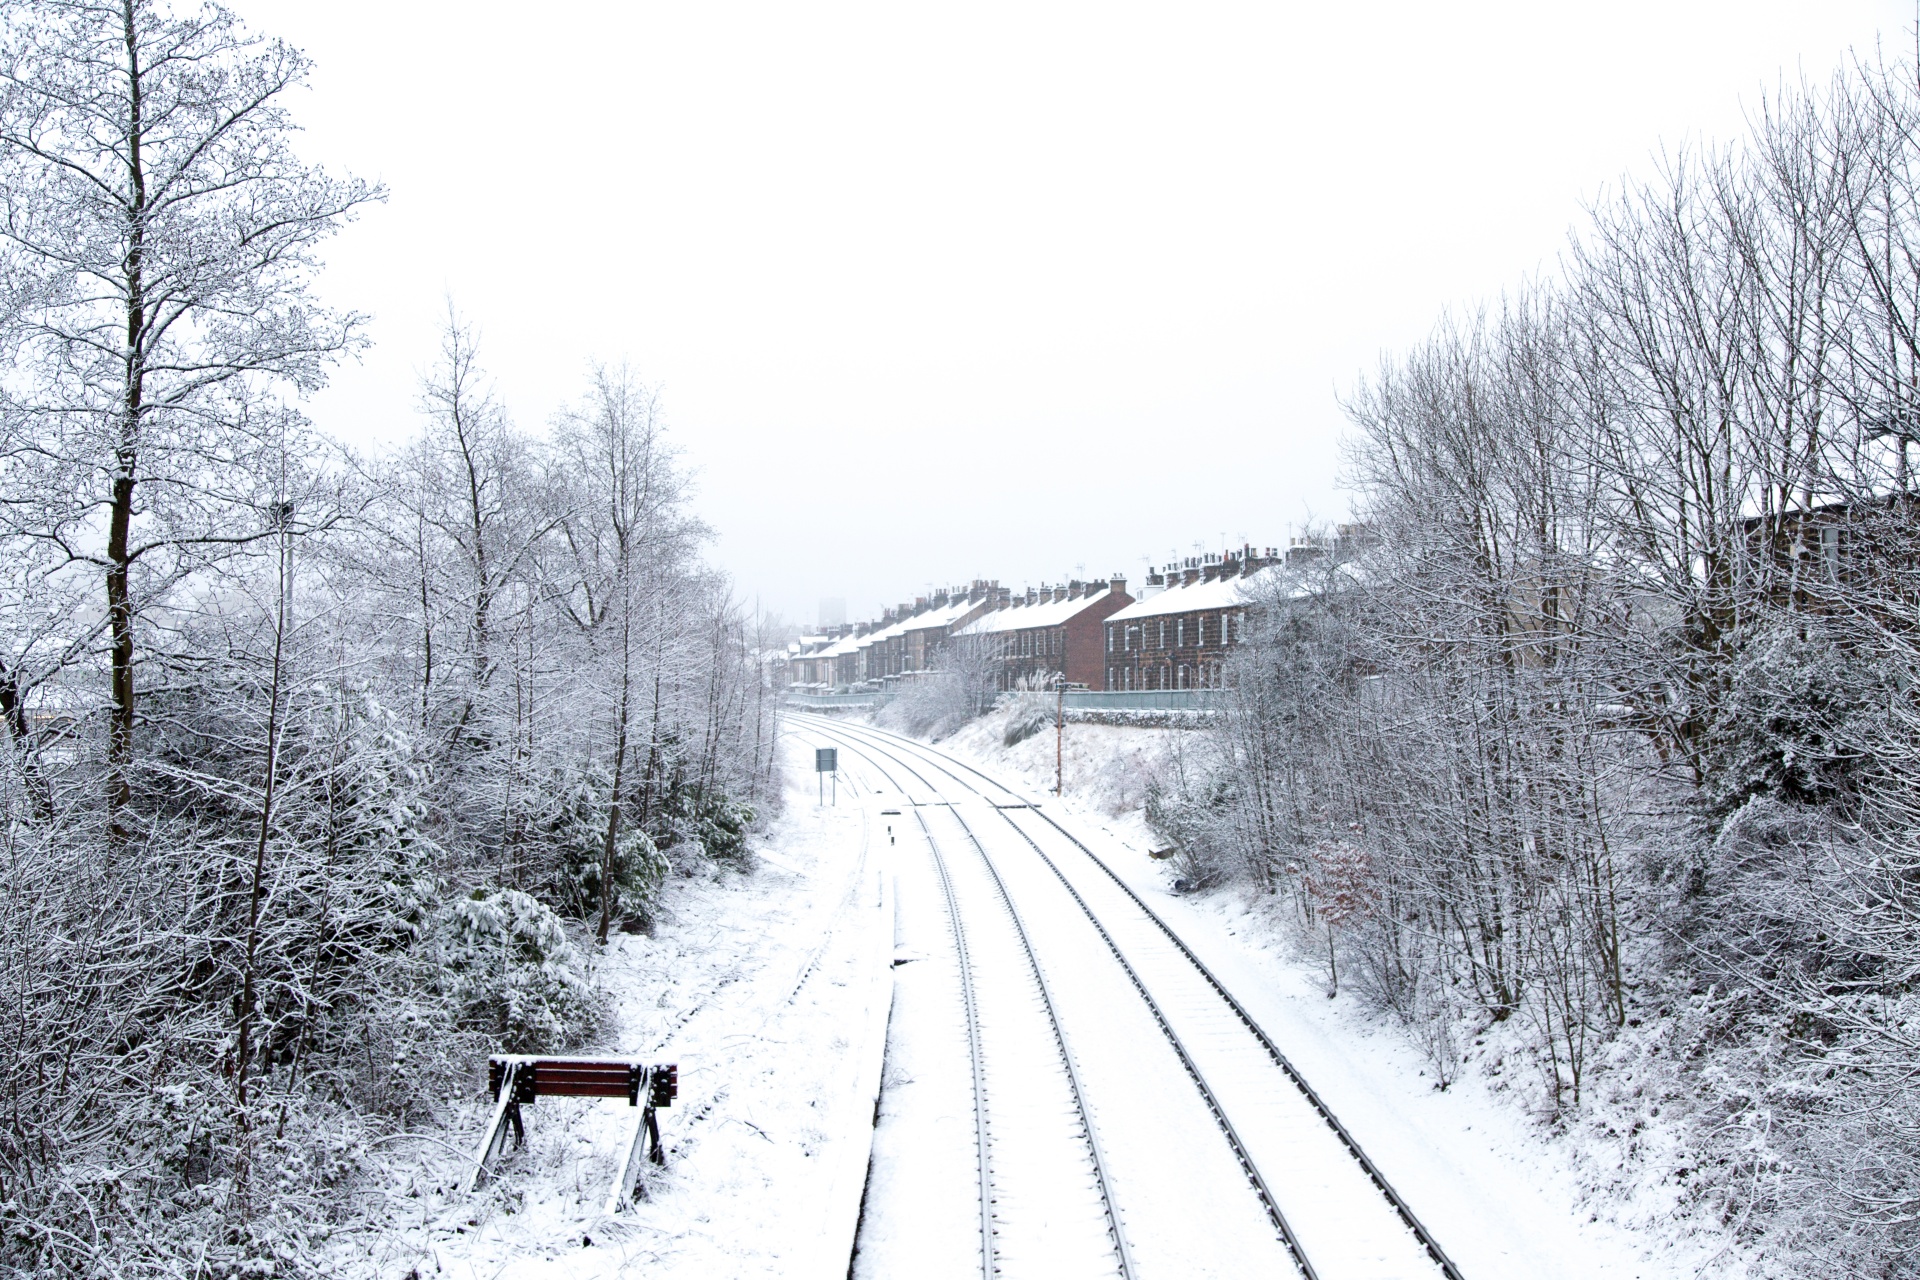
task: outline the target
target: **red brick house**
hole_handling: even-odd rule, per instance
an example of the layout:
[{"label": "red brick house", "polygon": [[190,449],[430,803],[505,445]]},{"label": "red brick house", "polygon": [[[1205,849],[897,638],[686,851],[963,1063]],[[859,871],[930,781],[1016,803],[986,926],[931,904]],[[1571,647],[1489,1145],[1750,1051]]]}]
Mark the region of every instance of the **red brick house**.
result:
[{"label": "red brick house", "polygon": [[991,609],[1001,594],[997,582],[976,581],[968,589],[936,594],[925,609],[908,618],[901,631],[899,665],[892,674],[906,674],[928,670],[937,664],[939,653],[953,634]]},{"label": "red brick house", "polygon": [[1104,620],[1131,604],[1124,577],[1116,576],[1109,581],[1033,589],[974,619],[955,633],[956,642],[977,646],[996,669],[995,686],[1004,692],[1023,680],[1034,683],[1056,675],[1095,690],[1106,688]]},{"label": "red brick house", "polygon": [[1106,621],[1104,644],[1105,688],[1116,690],[1151,690],[1219,687],[1230,646],[1239,642],[1256,575],[1279,560],[1277,550],[1244,547],[1236,551],[1193,558],[1149,574],[1141,599],[1113,613]]}]

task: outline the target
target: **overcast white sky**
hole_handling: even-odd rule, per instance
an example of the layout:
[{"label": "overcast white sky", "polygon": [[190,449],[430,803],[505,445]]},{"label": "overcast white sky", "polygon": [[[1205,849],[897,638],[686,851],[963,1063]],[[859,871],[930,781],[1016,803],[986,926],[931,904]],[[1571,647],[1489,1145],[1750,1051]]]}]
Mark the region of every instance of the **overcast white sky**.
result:
[{"label": "overcast white sky", "polygon": [[1665,145],[1734,136],[1745,109],[1782,76],[1824,79],[1850,49],[1912,47],[1912,0],[1669,0],[1210,4],[793,4],[236,0],[248,20],[305,48],[320,65],[302,102],[308,156],[388,183],[392,198],[331,246],[326,294],[372,314],[376,347],[312,405],[322,426],[363,444],[416,431],[414,386],[448,291],[483,329],[486,358],[517,421],[538,428],[579,386],[589,358],[626,359],[662,390],[674,434],[700,475],[698,508],[719,534],[711,552],[751,600],[809,622],[821,596],[845,596],[856,615],[974,575],[1014,584],[1125,572],[1226,539],[1277,545],[1307,517],[1338,517],[1338,396],[1386,350],[1418,339],[1444,305],[1470,303],[1552,263],[1583,201]]}]

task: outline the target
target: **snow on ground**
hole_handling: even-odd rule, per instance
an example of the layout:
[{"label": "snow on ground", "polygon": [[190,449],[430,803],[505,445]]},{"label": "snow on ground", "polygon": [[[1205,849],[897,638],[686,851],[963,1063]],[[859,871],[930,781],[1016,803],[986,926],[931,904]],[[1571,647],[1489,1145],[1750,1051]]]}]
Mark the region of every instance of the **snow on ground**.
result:
[{"label": "snow on ground", "polygon": [[459,1155],[476,1147],[486,1101],[477,1095],[462,1127],[422,1143],[419,1154],[396,1159],[383,1234],[355,1241],[341,1273],[580,1280],[621,1275],[701,1277],[843,1277],[864,1182],[891,988],[891,869],[884,834],[876,841],[859,771],[843,772],[838,807],[817,807],[810,742],[802,728],[787,732],[787,809],[762,844],[754,872],[672,883],[655,936],[619,936],[600,963],[600,977],[616,1000],[614,1029],[595,1050],[679,1063],[680,1099],[659,1114],[668,1167],[648,1170],[648,1200],[613,1217],[603,1207],[638,1112],[621,1101],[545,1099],[525,1109],[528,1148],[509,1157],[484,1192],[466,1194]]},{"label": "snow on ground", "polygon": [[[660,1116],[670,1164],[649,1172],[649,1200],[616,1217],[603,1212],[606,1194],[636,1113],[619,1102],[549,1099],[527,1109],[529,1148],[510,1157],[485,1192],[461,1190],[486,1107],[477,1087],[459,1128],[395,1143],[382,1232],[337,1240],[341,1275],[585,1278],[632,1274],[692,1277],[845,1276],[871,1144],[876,1178],[926,1162],[901,1159],[924,1141],[957,1158],[916,1192],[963,1198],[973,1185],[964,1054],[941,998],[907,1001],[919,1014],[918,1052],[888,1062],[889,1092],[921,1088],[954,1095],[919,1128],[875,1138],[872,1122],[893,979],[934,988],[940,974],[912,954],[893,972],[892,847],[880,809],[897,799],[844,750],[840,805],[816,806],[808,728],[797,722],[789,731],[787,812],[761,843],[756,871],[672,884],[654,937],[618,937],[600,971],[617,1004],[614,1029],[598,1049],[681,1063],[682,1098]],[[1401,1028],[1347,996],[1327,1000],[1320,966],[1296,952],[1265,902],[1238,890],[1174,897],[1139,810],[1155,772],[1178,767],[1195,740],[1186,731],[1069,724],[1065,744],[1066,797],[1053,801],[1053,727],[1007,749],[1003,716],[988,717],[938,744],[1043,797],[1205,957],[1295,1061],[1474,1280],[1749,1275],[1760,1269],[1697,1219],[1670,1225],[1657,1194],[1591,1194],[1608,1183],[1609,1149],[1550,1132],[1527,1114],[1525,1070],[1496,1033],[1470,1049],[1478,1065],[1443,1093]],[[908,1223],[866,1225],[862,1276],[926,1249],[972,1255],[972,1229],[936,1242]]]},{"label": "snow on ground", "polygon": [[1017,781],[1035,792],[1054,792],[1057,746],[1065,792],[1080,808],[1135,831],[1146,838],[1146,828],[1140,821],[1150,783],[1165,771],[1178,767],[1195,741],[1193,732],[1068,722],[1059,742],[1051,718],[1037,733],[1007,748],[1002,741],[1010,716],[1000,710],[973,721],[937,744],[940,748],[990,765],[1008,781]]},{"label": "snow on ground", "polygon": [[978,1276],[981,1227],[977,1128],[971,1055],[957,958],[953,950],[945,903],[926,849],[922,813],[901,806],[903,814],[881,819],[895,845],[897,870],[895,991],[888,1034],[884,1082],[874,1133],[868,1199],[850,1272],[852,1280],[885,1280],[912,1275],[918,1280],[962,1280]]},{"label": "snow on ground", "polygon": [[1714,1224],[1676,1215],[1677,1194],[1621,1174],[1615,1146],[1593,1140],[1594,1125],[1552,1131],[1529,1112],[1533,1083],[1511,1027],[1490,1029],[1467,1047],[1468,1069],[1442,1092],[1425,1057],[1399,1024],[1345,993],[1329,1000],[1323,963],[1300,953],[1270,900],[1239,886],[1193,895],[1172,894],[1170,868],[1145,856],[1155,841],[1140,809],[1155,770],[1178,768],[1194,743],[1189,731],[1068,724],[1065,735],[1065,795],[1054,801],[1054,726],[1008,749],[1001,740],[1008,717],[1003,711],[983,718],[936,745],[1044,798],[1202,956],[1301,1070],[1472,1280],[1541,1280],[1684,1276],[1741,1277],[1767,1274],[1764,1260],[1751,1257]]}]

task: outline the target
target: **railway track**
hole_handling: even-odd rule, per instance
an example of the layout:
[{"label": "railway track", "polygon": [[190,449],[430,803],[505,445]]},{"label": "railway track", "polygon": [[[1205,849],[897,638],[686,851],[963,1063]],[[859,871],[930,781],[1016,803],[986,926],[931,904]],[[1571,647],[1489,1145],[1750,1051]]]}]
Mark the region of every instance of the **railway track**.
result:
[{"label": "railway track", "polygon": [[[809,729],[857,754],[911,805],[937,868],[964,976],[980,963],[981,946],[969,946],[961,901],[928,813],[953,823],[988,874],[1037,985],[1047,990],[1049,966],[1068,972],[1073,1003],[1091,1050],[1101,1024],[1133,1018],[1119,1054],[1133,1071],[1151,1073],[1147,1041],[1158,1041],[1160,1057],[1174,1061],[1189,1091],[1174,1090],[1163,1065],[1153,1103],[1174,1138],[1159,1151],[1169,1174],[1187,1157],[1189,1178],[1206,1181],[1193,1135],[1211,1122],[1270,1229],[1275,1261],[1264,1267],[1244,1256],[1228,1274],[1298,1274],[1310,1280],[1393,1277],[1463,1279],[1440,1245],[1308,1082],[1190,947],[1096,853],[1050,815],[980,770],[916,742],[875,729],[808,716]],[[1142,1158],[1123,1148],[1112,1171],[1094,1136],[1095,1113],[1076,1073],[1071,1087],[1096,1168],[1118,1274],[1132,1276],[1136,1250],[1144,1273],[1187,1274],[1190,1268],[1171,1261],[1198,1244],[1193,1221],[1152,1220],[1178,1181],[1142,1168]],[[997,1275],[990,1104],[982,1095],[982,1041],[970,1021],[979,1137],[983,1275]],[[961,811],[975,808],[996,814],[1011,846],[994,856]],[[1121,1084],[1102,1055],[1083,1052],[1077,1070],[1098,1079],[1096,1093],[1112,1107]],[[1050,992],[1046,1002],[1060,1057],[1071,1075],[1077,1068]],[[972,1020],[979,994],[969,987],[963,998]],[[1210,1204],[1207,1215],[1230,1214],[1230,1205]],[[1030,905],[1024,921],[1016,900]]]},{"label": "railway track", "polygon": [[[1051,1275],[1117,1275],[1132,1280],[1136,1274],[1118,1216],[1103,1153],[1047,979],[1022,918],[997,870],[960,814],[947,814],[975,856],[950,861],[923,805],[912,808],[938,881],[957,961],[972,1084],[979,1204],[980,1273],[989,1280],[1006,1270]],[[848,746],[897,786],[885,765],[860,745]],[[1078,1184],[1095,1193],[1092,1200],[1069,1194],[1062,1213],[1060,1189]],[[983,998],[982,987],[998,998]]]}]

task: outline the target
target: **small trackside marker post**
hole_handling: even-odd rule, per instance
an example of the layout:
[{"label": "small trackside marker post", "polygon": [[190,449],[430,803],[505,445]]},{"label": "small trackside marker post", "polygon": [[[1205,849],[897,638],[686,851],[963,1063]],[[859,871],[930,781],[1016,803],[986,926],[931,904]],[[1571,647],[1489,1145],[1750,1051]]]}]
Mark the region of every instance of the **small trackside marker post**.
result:
[{"label": "small trackside marker post", "polygon": [[825,789],[825,779],[828,774],[833,774],[834,799],[837,805],[837,748],[822,747],[816,749],[816,771],[819,794],[818,800],[823,806],[826,802]]}]

